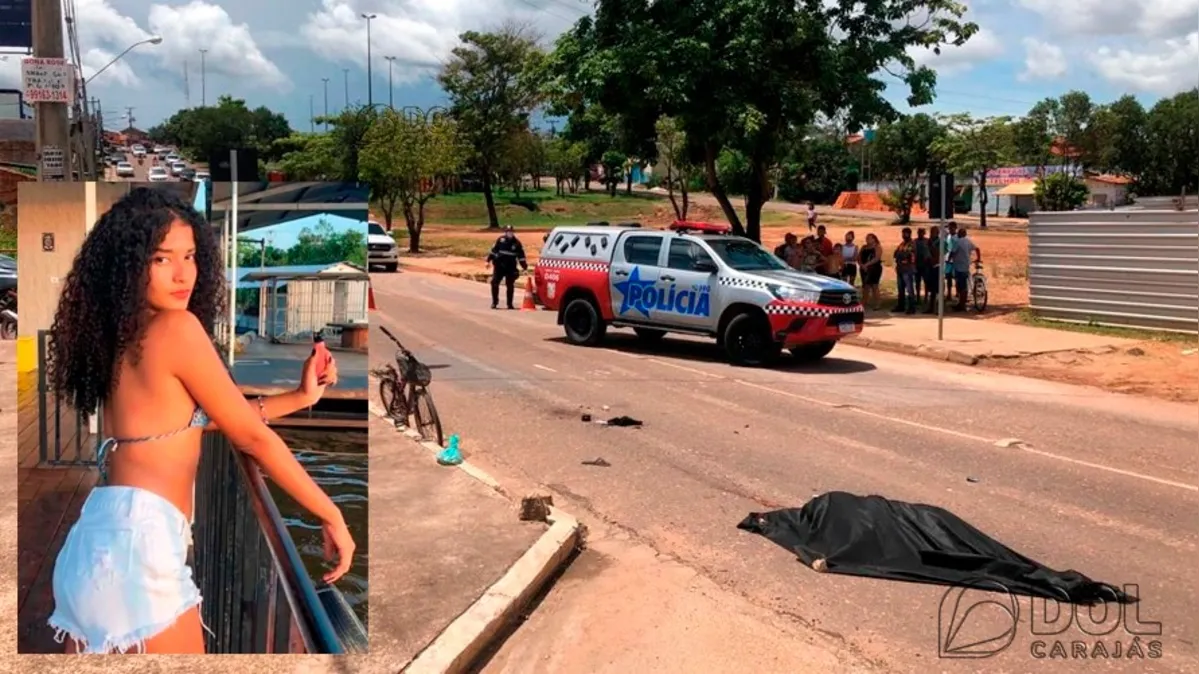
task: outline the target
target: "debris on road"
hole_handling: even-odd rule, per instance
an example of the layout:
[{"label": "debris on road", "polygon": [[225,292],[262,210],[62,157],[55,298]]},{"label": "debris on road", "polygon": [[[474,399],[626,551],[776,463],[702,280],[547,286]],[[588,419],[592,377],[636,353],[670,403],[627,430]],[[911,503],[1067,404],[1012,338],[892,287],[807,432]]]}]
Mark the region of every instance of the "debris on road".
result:
[{"label": "debris on road", "polygon": [[442,465],[451,466],[455,466],[461,464],[464,460],[460,451],[460,441],[458,435],[455,434],[450,437],[447,447],[437,455],[437,462]]},{"label": "debris on road", "polygon": [[604,423],[609,426],[628,427],[639,427],[643,425],[642,421],[631,417],[622,415],[609,419]]},{"label": "debris on road", "polygon": [[1193,354],[1199,353],[1199,349],[1193,348],[1189,348],[1191,349],[1186,349],[1181,352],[1181,355],[1186,356],[1195,355]]},{"label": "debris on road", "polygon": [[1145,351],[1138,347],[1133,347],[1126,350],[1126,355],[1137,356],[1145,356]]},{"label": "debris on road", "polygon": [[975,477],[967,476],[966,481],[970,483],[978,483],[979,479]]},{"label": "debris on road", "polygon": [[1027,446],[1027,443],[1017,438],[1005,438],[994,442],[995,446],[1002,448],[1021,448]]},{"label": "debris on road", "polygon": [[544,522],[548,521],[553,503],[552,495],[532,495],[523,498],[521,504],[520,521],[539,521]]},{"label": "debris on road", "polygon": [[609,467],[612,465],[600,456],[595,459],[581,461],[582,465],[594,466],[599,467]]},{"label": "debris on road", "polygon": [[590,414],[585,413],[581,415],[581,420],[584,422],[592,422],[592,415]]},{"label": "debris on road", "polygon": [[844,492],[829,492],[814,498],[800,508],[784,509],[766,513],[751,513],[737,525],[739,529],[758,534],[797,555],[801,562],[817,571],[874,578],[996,590],[1076,603],[1131,602],[1138,600],[1114,585],[1095,581],[1074,570],[1056,571],[1012,550],[946,510],[932,505],[899,502],[880,496],[860,496]]}]

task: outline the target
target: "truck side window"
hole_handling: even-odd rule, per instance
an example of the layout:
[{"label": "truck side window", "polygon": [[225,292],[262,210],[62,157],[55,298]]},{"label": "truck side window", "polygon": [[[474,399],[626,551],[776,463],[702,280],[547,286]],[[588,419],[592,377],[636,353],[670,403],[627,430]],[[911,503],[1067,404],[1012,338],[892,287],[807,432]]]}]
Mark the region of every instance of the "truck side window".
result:
[{"label": "truck side window", "polygon": [[630,236],[624,242],[624,256],[627,263],[637,265],[657,266],[662,243],[662,238],[654,236]]},{"label": "truck side window", "polygon": [[701,246],[691,241],[680,239],[673,239],[670,244],[668,259],[668,267],[677,270],[693,270],[695,262],[702,260],[710,260],[711,258]]}]

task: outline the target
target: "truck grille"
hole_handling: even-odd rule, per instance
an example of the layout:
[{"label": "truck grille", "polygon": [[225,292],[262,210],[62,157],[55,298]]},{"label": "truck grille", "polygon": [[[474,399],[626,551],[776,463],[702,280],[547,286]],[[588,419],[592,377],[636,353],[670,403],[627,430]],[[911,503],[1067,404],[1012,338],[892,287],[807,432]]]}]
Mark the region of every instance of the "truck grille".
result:
[{"label": "truck grille", "polygon": [[[819,298],[819,303],[823,305],[839,306],[840,307],[849,306],[859,303],[859,298],[858,293],[853,290],[827,290],[821,292]],[[850,298],[846,302],[846,296]]]},{"label": "truck grille", "polygon": [[368,251],[375,252],[386,252],[391,250],[393,246],[389,244],[368,244]]}]

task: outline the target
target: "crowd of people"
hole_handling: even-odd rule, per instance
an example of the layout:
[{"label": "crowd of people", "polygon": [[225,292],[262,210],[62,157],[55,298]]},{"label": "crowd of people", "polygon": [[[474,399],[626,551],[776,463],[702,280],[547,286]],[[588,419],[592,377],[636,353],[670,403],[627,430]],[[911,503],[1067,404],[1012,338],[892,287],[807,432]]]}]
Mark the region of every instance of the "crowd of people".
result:
[{"label": "crowd of people", "polygon": [[[921,312],[931,314],[937,312],[937,296],[941,286],[938,269],[944,259],[944,280],[946,306],[954,311],[965,311],[971,261],[981,263],[981,251],[963,227],[950,220],[944,238],[938,226],[916,228],[914,239],[912,228],[906,227],[901,231],[902,240],[891,255],[897,288],[898,300],[892,312],[911,314]],[[846,232],[843,243],[835,243],[829,239],[824,225],[814,226],[814,218],[809,216],[809,231],[815,231],[801,240],[793,233],[786,234],[784,242],[773,251],[787,265],[801,272],[820,274],[842,280],[861,289],[863,304],[872,310],[880,310],[879,286],[883,278],[885,253],[878,237],[868,232],[863,243],[857,243],[855,231]]]}]

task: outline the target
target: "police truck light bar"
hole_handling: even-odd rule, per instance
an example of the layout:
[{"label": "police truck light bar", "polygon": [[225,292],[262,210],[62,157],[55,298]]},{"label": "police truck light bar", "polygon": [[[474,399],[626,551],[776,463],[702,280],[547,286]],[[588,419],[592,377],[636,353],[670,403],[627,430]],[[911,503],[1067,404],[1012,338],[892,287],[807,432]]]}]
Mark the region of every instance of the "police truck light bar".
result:
[{"label": "police truck light bar", "polygon": [[691,231],[712,234],[717,234],[722,235],[730,233],[731,226],[713,223],[690,221],[677,220],[669,226],[670,230],[682,233]]}]

